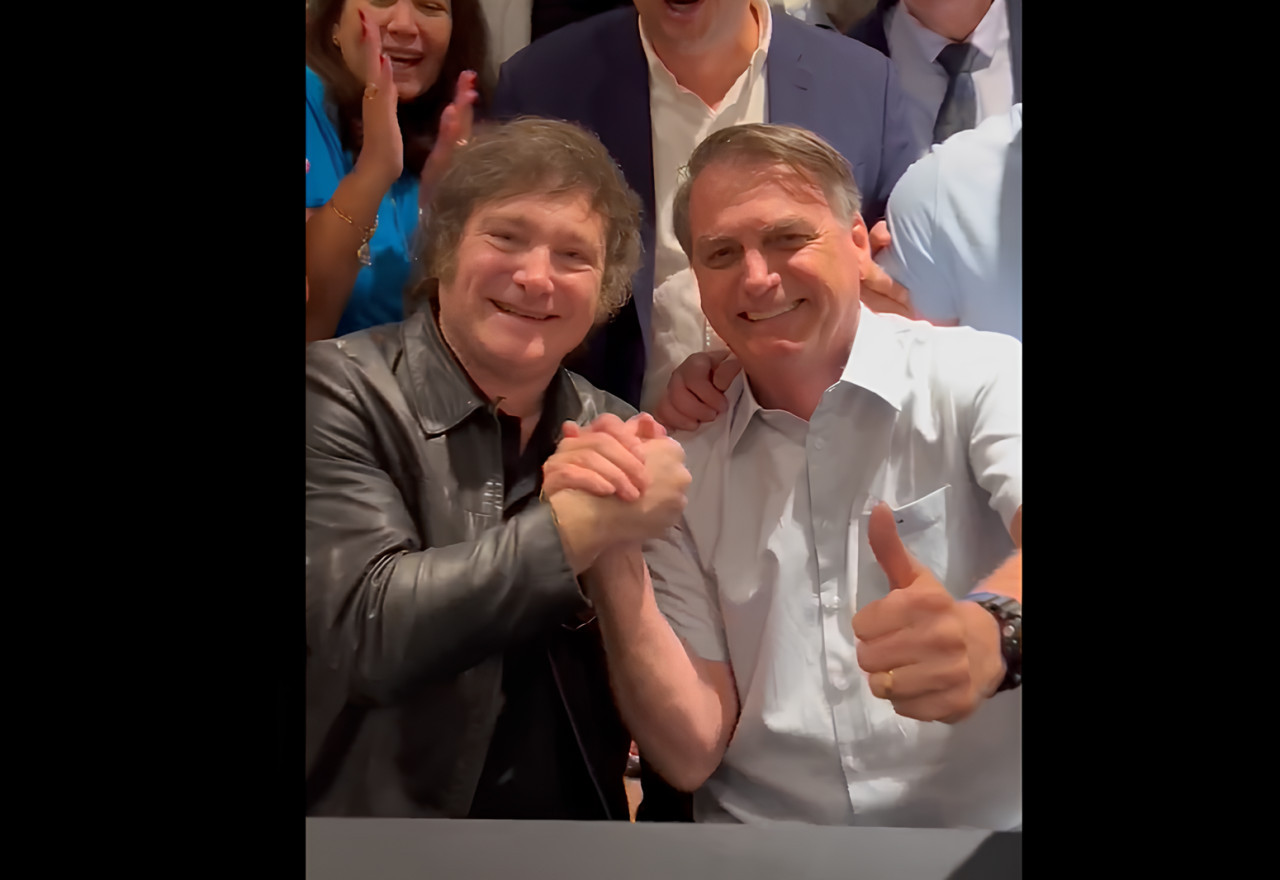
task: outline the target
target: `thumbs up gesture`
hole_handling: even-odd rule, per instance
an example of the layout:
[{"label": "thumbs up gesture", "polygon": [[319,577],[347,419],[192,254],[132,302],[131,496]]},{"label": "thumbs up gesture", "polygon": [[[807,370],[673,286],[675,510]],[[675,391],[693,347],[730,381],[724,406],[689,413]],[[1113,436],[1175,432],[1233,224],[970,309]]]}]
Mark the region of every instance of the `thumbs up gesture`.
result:
[{"label": "thumbs up gesture", "polygon": [[995,692],[1005,673],[1000,647],[999,626],[992,615],[974,602],[956,601],[931,572],[908,552],[898,535],[891,510],[883,501],[872,511],[868,528],[869,544],[890,585],[889,595],[862,608],[852,619],[859,665],[868,675],[873,695],[891,701],[897,714],[918,720],[954,723],[968,717],[983,700]]}]

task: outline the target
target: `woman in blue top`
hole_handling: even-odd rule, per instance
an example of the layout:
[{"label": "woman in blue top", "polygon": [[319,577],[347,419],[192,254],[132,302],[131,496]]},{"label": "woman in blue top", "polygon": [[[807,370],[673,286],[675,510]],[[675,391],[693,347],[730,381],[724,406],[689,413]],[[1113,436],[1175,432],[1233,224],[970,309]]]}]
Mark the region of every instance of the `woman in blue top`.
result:
[{"label": "woman in blue top", "polygon": [[483,108],[489,85],[479,80],[476,71],[487,71],[487,41],[477,0],[314,0],[307,23],[307,306],[307,342],[403,319],[403,293],[415,256],[412,250],[421,212],[430,201],[431,189],[447,167],[455,147],[470,135],[474,107]]}]

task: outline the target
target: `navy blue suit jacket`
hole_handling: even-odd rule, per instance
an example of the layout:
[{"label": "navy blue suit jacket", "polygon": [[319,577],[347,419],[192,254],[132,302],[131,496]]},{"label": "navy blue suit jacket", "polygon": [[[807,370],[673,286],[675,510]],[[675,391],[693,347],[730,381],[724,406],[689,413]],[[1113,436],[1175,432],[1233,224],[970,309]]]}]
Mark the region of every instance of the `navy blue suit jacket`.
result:
[{"label": "navy blue suit jacket", "polygon": [[[654,270],[655,204],[648,66],[639,35],[636,9],[621,8],[572,24],[538,39],[507,61],[501,69],[493,107],[498,119],[530,114],[575,122],[593,130],[610,152],[644,205],[644,262],[632,281],[632,300],[614,320],[588,340],[585,350],[565,363],[597,386],[638,407],[650,335]],[[849,161],[863,196],[863,215],[869,226],[881,219],[892,187],[921,152],[905,120],[904,99],[891,66],[883,55],[842,35],[775,12],[766,70],[768,121],[800,126],[821,135]]]}]

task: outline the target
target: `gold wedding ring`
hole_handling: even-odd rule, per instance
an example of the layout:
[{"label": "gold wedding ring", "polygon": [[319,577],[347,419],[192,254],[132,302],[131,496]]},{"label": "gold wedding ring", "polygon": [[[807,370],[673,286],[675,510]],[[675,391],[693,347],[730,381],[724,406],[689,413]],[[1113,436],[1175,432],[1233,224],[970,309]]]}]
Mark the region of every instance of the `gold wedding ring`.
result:
[{"label": "gold wedding ring", "polygon": [[364,98],[367,100],[373,100],[376,96],[378,92],[378,86],[374,83],[368,83],[364,92]]},{"label": "gold wedding ring", "polygon": [[459,147],[466,146],[468,142],[468,138],[460,138],[455,141],[455,145]]},{"label": "gold wedding ring", "polygon": [[884,685],[885,699],[892,699],[893,670],[889,670],[886,674],[885,687]]}]

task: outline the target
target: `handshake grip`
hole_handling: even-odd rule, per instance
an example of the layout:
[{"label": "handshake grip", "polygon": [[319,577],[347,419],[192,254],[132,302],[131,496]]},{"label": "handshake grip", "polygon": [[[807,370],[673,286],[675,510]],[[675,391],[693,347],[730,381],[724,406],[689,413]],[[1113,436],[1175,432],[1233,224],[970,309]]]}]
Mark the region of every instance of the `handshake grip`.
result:
[{"label": "handshake grip", "polygon": [[606,499],[617,505],[613,510],[618,541],[638,542],[657,537],[679,522],[687,504],[687,490],[692,480],[684,462],[686,453],[677,441],[668,436],[644,442],[644,470],[649,482],[637,500],[625,503],[615,498]]},{"label": "handshake grip", "polygon": [[648,416],[641,415],[626,423],[614,416],[603,416],[585,430],[569,422],[557,450],[544,465],[544,496],[550,505],[576,570],[589,565],[600,552],[617,545],[636,545],[657,537],[679,522],[687,503],[686,492],[691,482],[683,448]]}]

